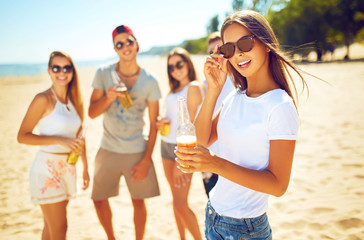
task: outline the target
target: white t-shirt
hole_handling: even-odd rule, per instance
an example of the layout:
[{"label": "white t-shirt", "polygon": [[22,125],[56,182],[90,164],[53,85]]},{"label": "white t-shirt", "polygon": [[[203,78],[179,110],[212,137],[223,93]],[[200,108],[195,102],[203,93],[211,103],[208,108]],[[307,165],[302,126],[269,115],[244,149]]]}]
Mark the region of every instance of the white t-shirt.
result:
[{"label": "white t-shirt", "polygon": [[[214,114],[219,110],[222,105],[224,99],[234,90],[236,90],[229,76],[227,76],[227,78],[219,96],[216,102],[216,103],[213,114]],[[217,144],[218,146],[218,141],[214,142],[209,148],[210,150],[216,154],[217,154],[217,148],[218,150]],[[206,90],[208,86],[206,80],[205,81],[205,88]]]},{"label": "white t-shirt", "polygon": [[[232,93],[225,99],[217,127],[217,131],[219,144],[219,156],[238,165],[251,169],[260,170],[267,170],[269,163],[269,156],[270,140],[286,139],[287,140],[296,140],[299,126],[298,114],[291,98],[284,90],[278,89],[268,92],[256,98],[249,97],[243,92]],[[238,218],[250,218],[259,216],[267,211],[268,203],[268,194],[255,191],[244,187],[219,176],[218,182],[210,194],[210,200],[213,207],[220,215]]]}]

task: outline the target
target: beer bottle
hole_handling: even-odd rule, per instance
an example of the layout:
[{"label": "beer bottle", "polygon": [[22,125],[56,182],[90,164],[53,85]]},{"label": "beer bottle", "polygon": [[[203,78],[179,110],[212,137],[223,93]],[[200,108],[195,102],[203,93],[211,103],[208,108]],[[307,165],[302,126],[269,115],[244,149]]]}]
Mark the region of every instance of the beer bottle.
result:
[{"label": "beer bottle", "polygon": [[[187,107],[186,97],[182,95],[178,97],[178,123],[177,130],[176,134],[177,146],[182,147],[195,147],[196,145],[196,137],[195,128],[190,119],[189,113]],[[184,165],[180,165],[184,167],[188,167],[189,166]]]},{"label": "beer bottle", "polygon": [[124,94],[124,97],[118,97],[119,100],[122,106],[125,110],[131,107],[133,104],[132,100],[128,92],[126,85],[122,82],[120,80],[119,76],[117,75],[115,70],[112,70],[111,75],[112,73],[112,76],[113,82],[116,88],[116,91],[120,92]]},{"label": "beer bottle", "polygon": [[[84,150],[84,142],[82,142],[81,145],[82,150],[78,152],[79,151],[71,151],[68,156],[67,161],[67,163],[71,165],[75,165],[77,162],[79,157],[82,153]],[[78,138],[81,139],[85,139],[86,129],[87,128],[83,127],[80,134],[79,134]]]}]

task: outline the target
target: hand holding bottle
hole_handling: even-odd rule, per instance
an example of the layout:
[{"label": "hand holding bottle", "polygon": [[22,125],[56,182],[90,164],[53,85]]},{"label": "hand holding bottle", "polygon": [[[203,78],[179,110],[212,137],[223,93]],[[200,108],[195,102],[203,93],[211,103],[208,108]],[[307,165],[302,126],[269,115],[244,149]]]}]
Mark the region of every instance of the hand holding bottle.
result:
[{"label": "hand holding bottle", "polygon": [[85,139],[86,129],[84,126],[81,130],[81,132],[78,137],[79,141],[79,146],[77,150],[72,150],[68,156],[67,161],[68,164],[75,165],[77,162],[79,157],[83,152],[85,144]]},{"label": "hand holding bottle", "polygon": [[128,92],[128,90],[126,86],[123,82],[121,82],[119,77],[116,73],[116,71],[112,71],[111,73],[114,85],[115,85],[115,91],[116,91],[122,94],[122,96],[119,95],[118,98],[122,106],[125,110],[131,107],[133,104],[132,100]]},{"label": "hand holding bottle", "polygon": [[170,131],[170,126],[171,122],[168,118],[164,117],[158,117],[157,122],[157,127],[159,131],[162,136],[166,136],[169,135]]}]

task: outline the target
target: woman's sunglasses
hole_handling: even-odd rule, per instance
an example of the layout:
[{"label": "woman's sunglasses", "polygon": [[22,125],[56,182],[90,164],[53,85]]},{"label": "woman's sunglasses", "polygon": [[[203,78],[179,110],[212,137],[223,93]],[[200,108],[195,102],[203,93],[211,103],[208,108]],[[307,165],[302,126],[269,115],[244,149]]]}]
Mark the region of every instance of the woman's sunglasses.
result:
[{"label": "woman's sunglasses", "polygon": [[181,60],[182,61],[179,61],[175,64],[177,65],[168,65],[168,70],[171,74],[175,69],[180,69],[184,67],[185,63],[185,62]]},{"label": "woman's sunglasses", "polygon": [[219,47],[219,54],[222,54],[224,58],[230,58],[234,56],[235,51],[235,47],[236,45],[238,49],[243,52],[249,52],[253,47],[253,42],[254,44],[253,37],[254,39],[255,35],[249,35],[241,38],[235,43],[226,43]]},{"label": "woman's sunglasses", "polygon": [[61,73],[59,72],[67,73],[71,73],[73,71],[73,67],[71,65],[67,65],[63,67],[62,67],[58,65],[53,65],[51,66],[50,67],[51,71],[54,73]]},{"label": "woman's sunglasses", "polygon": [[133,45],[135,41],[134,41],[130,39],[129,39],[124,43],[120,41],[115,44],[115,48],[118,50],[120,50],[124,48],[125,45],[127,47]]}]

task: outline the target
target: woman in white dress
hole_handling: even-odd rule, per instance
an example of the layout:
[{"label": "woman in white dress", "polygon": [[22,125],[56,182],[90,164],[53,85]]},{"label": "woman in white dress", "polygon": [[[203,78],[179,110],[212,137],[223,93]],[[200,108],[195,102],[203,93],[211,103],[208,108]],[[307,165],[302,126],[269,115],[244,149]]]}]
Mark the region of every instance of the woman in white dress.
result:
[{"label": "woman in white dress", "polygon": [[[76,69],[72,60],[68,55],[62,52],[56,51],[50,55],[48,66],[48,73],[52,81],[52,87],[42,92],[38,93],[34,98],[29,107],[18,132],[18,142],[30,145],[39,145],[40,147],[33,162],[30,172],[30,185],[31,201],[36,204],[40,204],[44,219],[44,226],[42,234],[42,239],[66,239],[67,223],[67,215],[66,208],[70,198],[76,197],[76,170],[75,165],[68,164],[66,161],[71,150],[79,153],[81,157],[83,165],[83,189],[87,188],[89,184],[88,164],[87,163],[85,141],[77,136],[81,133],[83,118],[83,103]],[[36,125],[39,130],[39,134],[33,132]]]}]

